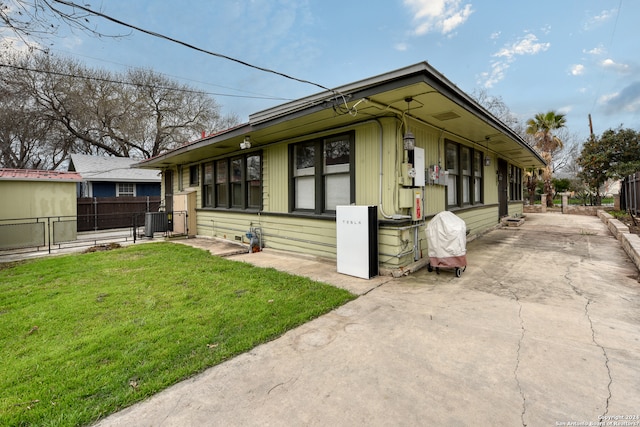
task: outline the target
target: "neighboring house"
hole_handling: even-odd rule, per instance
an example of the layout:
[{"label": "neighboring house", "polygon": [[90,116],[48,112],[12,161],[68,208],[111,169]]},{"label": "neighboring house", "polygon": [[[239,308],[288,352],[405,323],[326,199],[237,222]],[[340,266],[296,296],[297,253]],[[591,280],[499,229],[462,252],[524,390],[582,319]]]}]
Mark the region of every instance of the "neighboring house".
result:
[{"label": "neighboring house", "polygon": [[139,161],[126,157],[113,157],[72,154],[69,163],[68,170],[78,172],[82,178],[82,183],[78,185],[78,197],[82,198],[91,197],[124,197],[161,196],[161,178],[158,170],[144,170],[130,167]]},{"label": "neighboring house", "polygon": [[[337,205],[375,206],[377,211],[377,248],[373,248],[383,270],[401,270],[427,257],[426,223],[437,213],[447,209],[465,220],[469,236],[473,237],[496,226],[502,216],[522,214],[523,208],[523,173],[526,168],[543,168],[544,160],[519,136],[428,64],[424,62],[251,114],[248,123],[185,145],[136,165],[163,171],[163,195],[168,211],[173,210],[173,199],[178,192],[195,193],[196,235],[246,241],[246,231],[256,228],[265,247],[332,258],[337,254]],[[364,242],[362,252],[369,250]]]},{"label": "neighboring house", "polygon": [[11,169],[0,169],[0,194],[2,198],[0,205],[0,249],[20,248],[34,246],[45,246],[50,244],[76,240],[76,186],[82,179],[77,173],[39,170]]}]

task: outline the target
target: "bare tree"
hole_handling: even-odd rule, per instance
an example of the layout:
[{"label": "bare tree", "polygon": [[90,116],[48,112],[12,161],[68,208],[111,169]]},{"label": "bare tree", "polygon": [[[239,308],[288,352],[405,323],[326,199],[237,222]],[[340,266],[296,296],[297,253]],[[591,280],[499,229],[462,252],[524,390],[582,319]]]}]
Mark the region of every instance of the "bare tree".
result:
[{"label": "bare tree", "polygon": [[[61,2],[53,0],[0,0],[0,29],[5,28],[17,39],[31,48],[41,48],[39,42],[47,41],[58,34],[61,27],[71,28],[73,30],[78,30],[99,37],[124,37],[126,34],[107,34],[100,32],[92,22],[90,13]],[[5,43],[10,37],[5,33]]]},{"label": "bare tree", "polygon": [[475,89],[470,95],[482,106],[497,118],[512,129],[526,141],[529,141],[526,137],[526,127],[523,121],[513,114],[502,98],[490,95],[485,89]]},{"label": "bare tree", "polygon": [[553,173],[571,178],[575,178],[577,175],[577,160],[580,154],[581,145],[578,139],[578,136],[570,133],[568,129],[565,127],[557,130],[556,133],[559,139],[563,141],[563,146],[554,153],[552,167]]},{"label": "bare tree", "polygon": [[[222,117],[214,99],[204,93],[169,79],[150,70],[136,70],[121,74],[89,69],[76,61],[40,54],[15,59],[10,67],[0,67],[0,72],[6,93],[14,96],[0,98],[0,110],[6,109],[8,115],[18,105],[29,106],[25,113],[25,123],[39,123],[30,130],[47,129],[31,138],[39,144],[27,144],[27,134],[22,138],[27,146],[38,145],[37,149],[19,149],[15,142],[16,126],[20,123],[5,119],[0,122],[0,135],[14,135],[3,137],[2,141],[13,141],[12,145],[4,142],[3,164],[28,165],[32,167],[50,167],[59,164],[59,157],[74,153],[148,158],[200,137],[202,131],[213,132],[238,123],[235,116]],[[31,160],[19,162],[14,160],[22,156]],[[43,158],[41,162],[35,162],[39,155]]]}]

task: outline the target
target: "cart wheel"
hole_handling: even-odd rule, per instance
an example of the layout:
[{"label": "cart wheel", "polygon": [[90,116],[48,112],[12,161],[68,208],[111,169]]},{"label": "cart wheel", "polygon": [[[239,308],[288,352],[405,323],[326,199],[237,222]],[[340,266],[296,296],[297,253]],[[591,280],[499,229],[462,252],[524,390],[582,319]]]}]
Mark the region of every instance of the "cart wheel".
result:
[{"label": "cart wheel", "polygon": [[427,266],[428,272],[432,272],[433,270],[433,268],[429,262]]},{"label": "cart wheel", "polygon": [[455,269],[455,273],[456,277],[460,278],[463,270],[461,268],[457,267]]}]

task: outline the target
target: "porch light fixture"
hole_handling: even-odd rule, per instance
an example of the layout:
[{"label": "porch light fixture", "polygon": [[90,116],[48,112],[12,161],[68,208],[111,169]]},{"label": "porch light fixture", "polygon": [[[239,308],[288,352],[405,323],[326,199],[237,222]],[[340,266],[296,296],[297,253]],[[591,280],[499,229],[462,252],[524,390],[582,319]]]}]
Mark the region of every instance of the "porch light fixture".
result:
[{"label": "porch light fixture", "polygon": [[251,148],[251,141],[249,136],[245,136],[244,141],[240,143],[240,148],[243,149],[247,149]]},{"label": "porch light fixture", "polygon": [[[489,166],[491,165],[491,158],[487,153],[484,159],[484,165],[488,167]],[[484,148],[488,150],[490,140],[490,136],[486,135],[488,136],[485,136],[486,147]]]},{"label": "porch light fixture", "polygon": [[408,131],[404,134],[403,139],[403,145],[405,150],[414,150],[415,146],[415,137],[413,133],[409,131]]},{"label": "porch light fixture", "polygon": [[[408,151],[414,150],[415,146],[415,137],[413,133],[409,130],[407,125],[407,130],[404,135],[403,138],[403,144],[404,150],[410,150]],[[410,108],[410,102],[413,100],[412,97],[409,97],[405,98],[405,102],[407,102],[407,114],[409,114]]]}]

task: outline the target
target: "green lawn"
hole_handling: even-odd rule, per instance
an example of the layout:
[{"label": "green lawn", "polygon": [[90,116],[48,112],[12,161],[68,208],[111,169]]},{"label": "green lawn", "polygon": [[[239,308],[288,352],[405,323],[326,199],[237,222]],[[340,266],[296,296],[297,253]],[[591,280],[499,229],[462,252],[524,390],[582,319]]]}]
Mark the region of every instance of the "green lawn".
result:
[{"label": "green lawn", "polygon": [[304,278],[211,256],[208,252],[179,244],[155,243],[138,245],[106,252],[55,257],[19,263],[0,269],[0,425],[42,425],[69,426],[89,424],[194,374],[265,342],[354,298],[349,292]]}]

